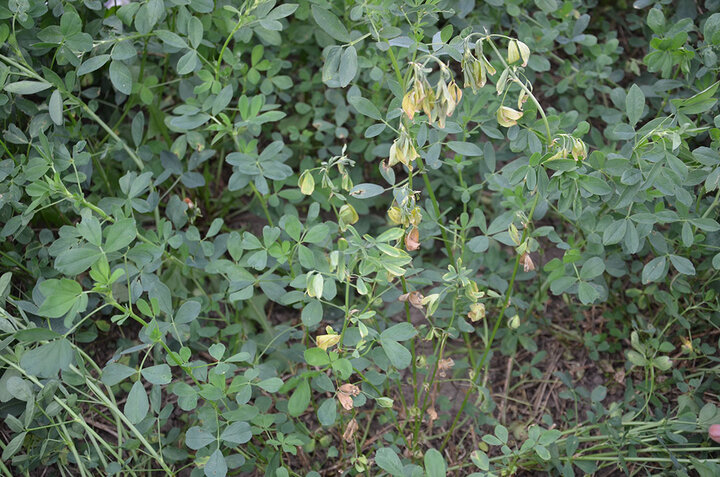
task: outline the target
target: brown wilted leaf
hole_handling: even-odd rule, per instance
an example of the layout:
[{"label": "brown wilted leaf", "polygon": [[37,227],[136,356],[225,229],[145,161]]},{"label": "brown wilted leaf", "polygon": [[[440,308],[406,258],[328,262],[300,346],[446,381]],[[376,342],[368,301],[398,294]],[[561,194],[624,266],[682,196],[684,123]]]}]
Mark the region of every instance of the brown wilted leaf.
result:
[{"label": "brown wilted leaf", "polygon": [[345,410],[352,410],[353,408],[353,401],[352,397],[348,395],[341,392],[337,393],[337,398],[340,403]]},{"label": "brown wilted leaf", "polygon": [[486,313],[485,309],[485,305],[482,303],[475,303],[470,306],[471,310],[468,314],[469,319],[473,322],[476,322],[484,318]]},{"label": "brown wilted leaf", "polygon": [[359,395],[360,391],[360,389],[355,385],[348,383],[347,383],[340,386],[340,392],[353,396],[355,396]]},{"label": "brown wilted leaf", "polygon": [[521,260],[523,264],[523,268],[526,273],[530,271],[535,270],[535,265],[529,253],[524,253],[521,258]]},{"label": "brown wilted leaf", "polygon": [[438,363],[438,372],[440,377],[446,377],[447,371],[449,371],[454,365],[454,360],[451,358],[444,358],[446,359],[441,359]]},{"label": "brown wilted leaf", "polygon": [[345,410],[353,410],[353,401],[352,397],[359,395],[360,390],[357,386],[347,383],[340,386],[337,394],[337,398],[340,403]]},{"label": "brown wilted leaf", "polygon": [[413,291],[399,296],[398,300],[402,302],[407,302],[414,307],[419,310],[423,310],[422,302],[424,297],[421,293],[417,291]]},{"label": "brown wilted leaf", "polygon": [[412,227],[405,237],[405,245],[407,251],[415,251],[420,248],[419,233],[419,229],[416,227]]},{"label": "brown wilted leaf", "polygon": [[355,418],[349,421],[343,434],[343,438],[347,443],[352,443],[354,434],[358,429],[358,424]]}]

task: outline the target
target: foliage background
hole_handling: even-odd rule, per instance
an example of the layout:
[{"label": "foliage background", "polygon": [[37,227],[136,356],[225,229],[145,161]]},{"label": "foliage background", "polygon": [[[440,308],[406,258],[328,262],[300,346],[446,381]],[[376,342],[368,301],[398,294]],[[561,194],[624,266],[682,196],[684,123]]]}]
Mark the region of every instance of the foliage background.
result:
[{"label": "foliage background", "polygon": [[[720,119],[717,102],[720,1],[590,2],[547,0],[309,2],[168,0],[134,2],[0,0],[0,149],[0,414],[1,473],[35,476],[47,468],[57,475],[331,475],[461,475],[657,473],[719,475],[717,448],[706,436],[710,425],[720,423],[717,409],[720,242]],[[402,101],[425,84],[438,94]]]}]

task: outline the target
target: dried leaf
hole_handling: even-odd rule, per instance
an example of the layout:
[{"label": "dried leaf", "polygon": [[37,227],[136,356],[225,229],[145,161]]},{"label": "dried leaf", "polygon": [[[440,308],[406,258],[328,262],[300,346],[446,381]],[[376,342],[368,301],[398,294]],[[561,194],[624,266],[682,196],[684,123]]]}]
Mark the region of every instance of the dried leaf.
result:
[{"label": "dried leaf", "polygon": [[348,423],[342,437],[347,443],[352,443],[354,434],[358,429],[358,424],[356,419],[351,419]]},{"label": "dried leaf", "polygon": [[419,235],[419,229],[416,227],[412,227],[405,237],[405,246],[407,251],[415,251],[420,248]]}]

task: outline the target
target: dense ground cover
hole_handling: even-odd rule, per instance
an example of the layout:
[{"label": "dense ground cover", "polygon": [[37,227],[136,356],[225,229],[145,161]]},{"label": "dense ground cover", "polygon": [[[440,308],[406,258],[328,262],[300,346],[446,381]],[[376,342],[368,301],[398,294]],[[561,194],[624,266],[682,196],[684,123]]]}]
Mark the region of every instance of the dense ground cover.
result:
[{"label": "dense ground cover", "polygon": [[122,0],[0,0],[0,450],[0,474],[13,475],[370,475],[720,475],[719,446],[709,436],[710,425],[718,424],[720,312],[720,110],[719,106],[720,0],[638,1],[514,0],[300,1]]}]

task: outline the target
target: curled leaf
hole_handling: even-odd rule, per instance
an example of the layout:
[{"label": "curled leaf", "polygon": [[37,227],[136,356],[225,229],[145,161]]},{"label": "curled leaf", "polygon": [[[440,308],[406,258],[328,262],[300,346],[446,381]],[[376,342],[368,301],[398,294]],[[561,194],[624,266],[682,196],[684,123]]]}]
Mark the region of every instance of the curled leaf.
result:
[{"label": "curled leaf", "polygon": [[485,309],[485,305],[482,303],[476,303],[471,305],[470,310],[468,317],[472,322],[476,322],[484,318],[486,313]]},{"label": "curled leaf", "polygon": [[508,55],[507,59],[509,64],[511,64],[519,60],[522,60],[522,65],[523,67],[527,66],[530,54],[530,50],[528,46],[524,43],[518,40],[512,39],[508,46]]},{"label": "curled leaf", "polygon": [[326,334],[317,336],[316,341],[318,347],[326,351],[329,348],[338,344],[340,340],[340,335],[336,334]]},{"label": "curled leaf", "polygon": [[419,291],[413,291],[399,296],[398,300],[402,302],[407,302],[411,305],[417,309],[422,310],[423,308],[423,303],[424,297]]},{"label": "curled leaf", "polygon": [[510,127],[517,124],[517,120],[519,120],[524,114],[521,112],[505,106],[501,106],[497,112],[497,120],[499,124],[504,127]]}]

